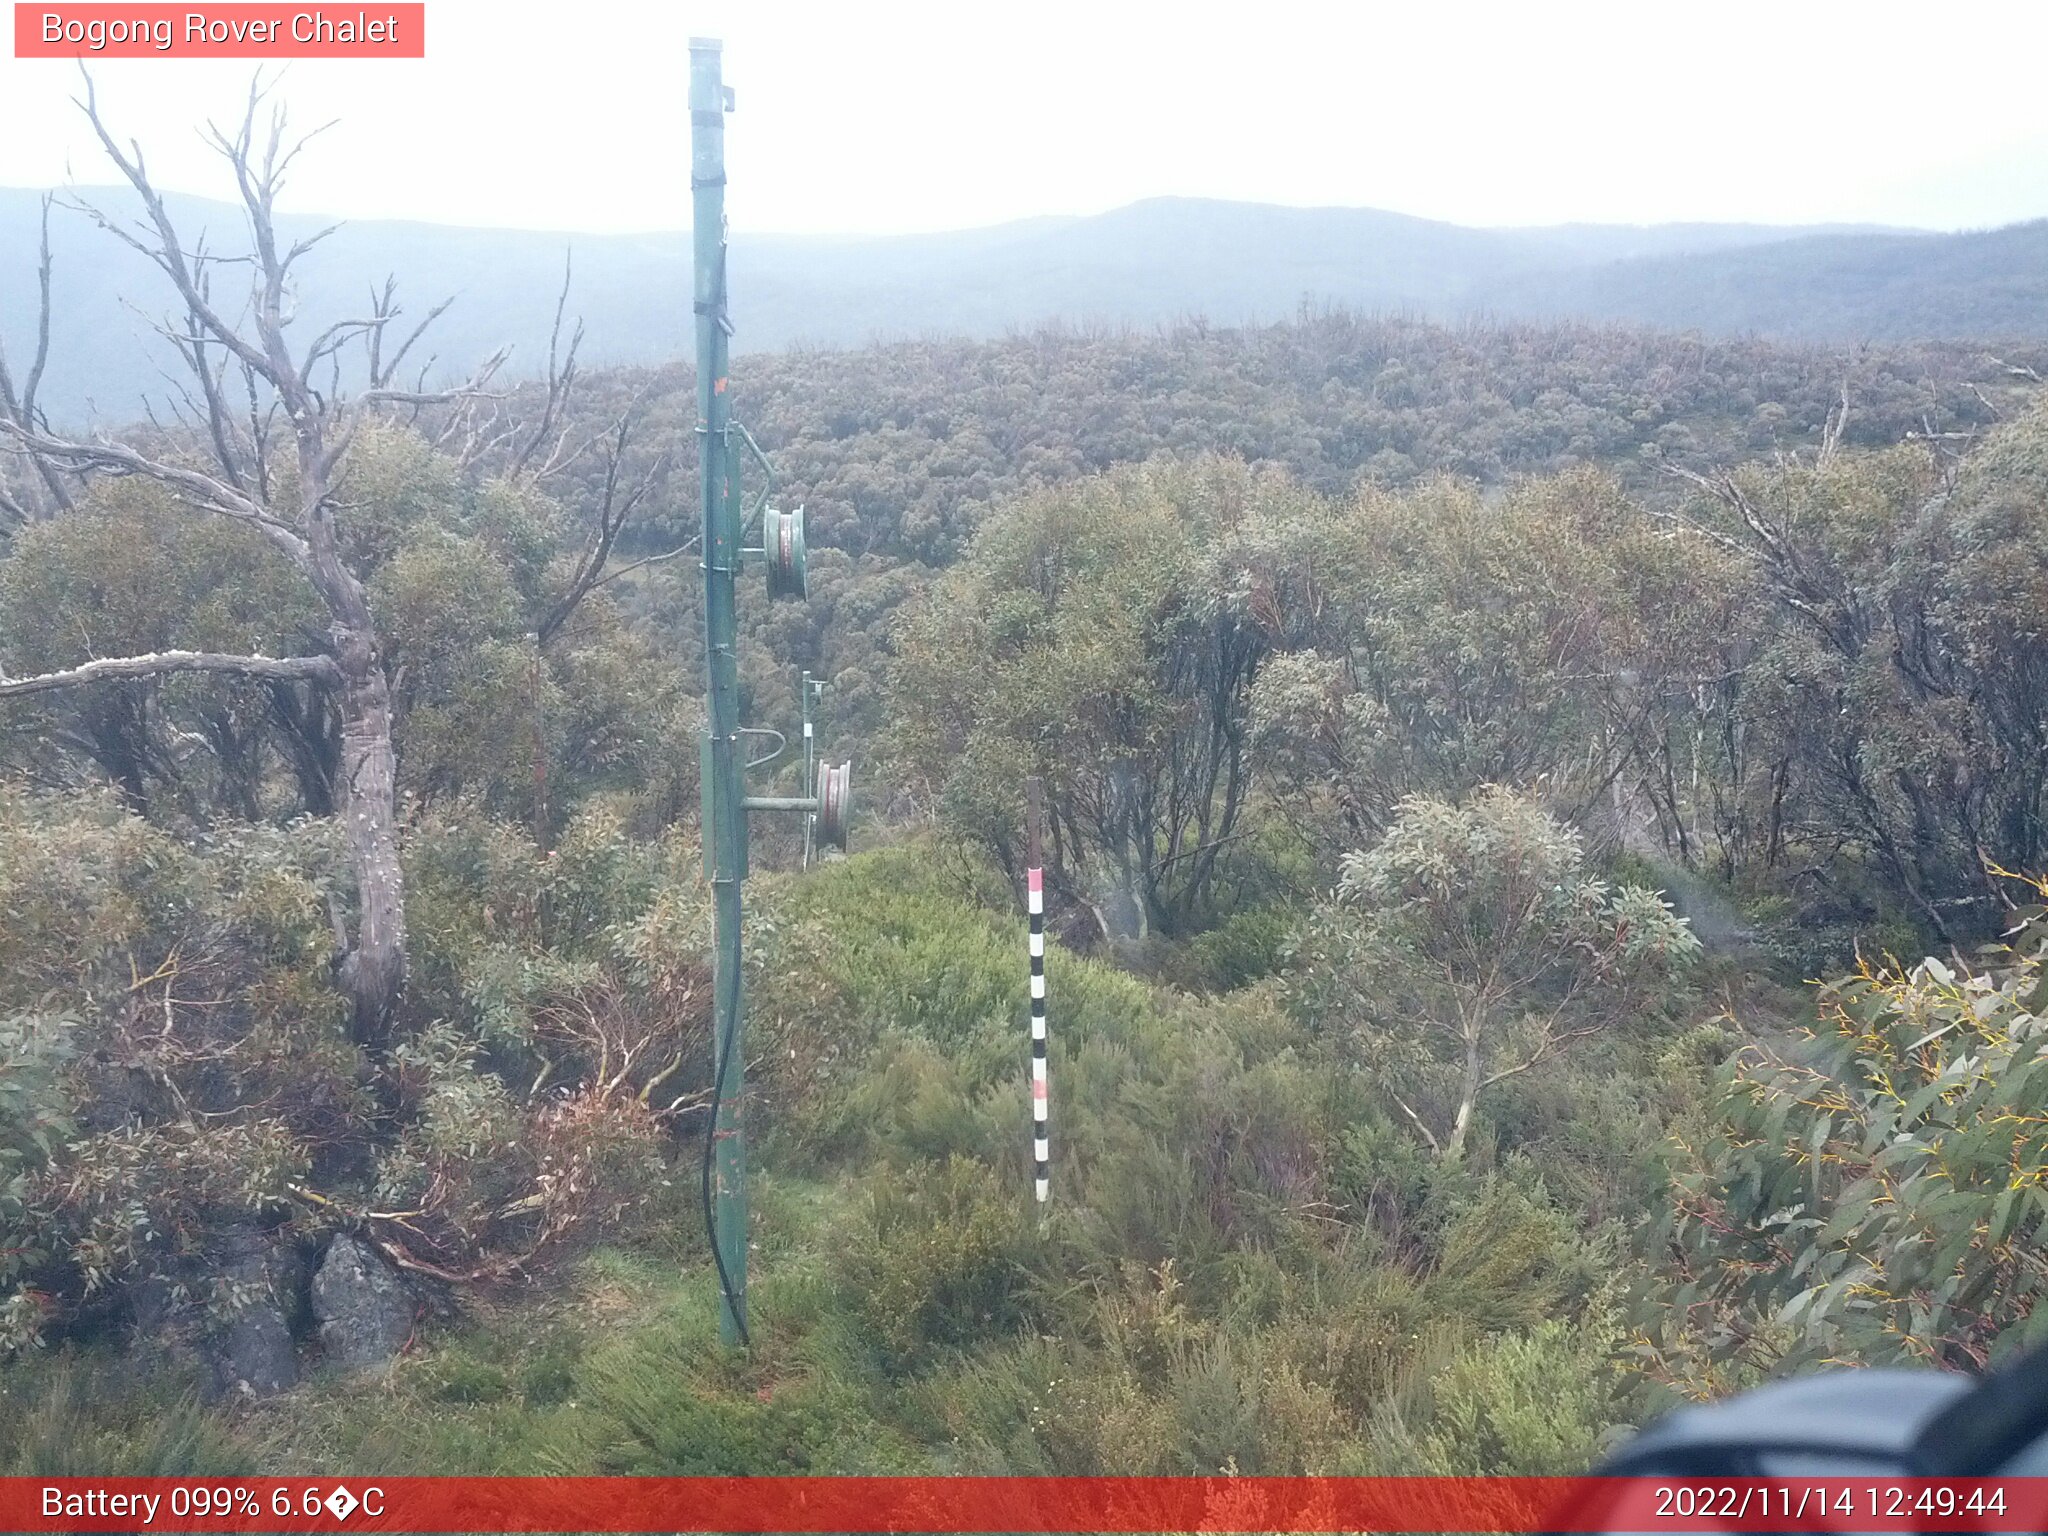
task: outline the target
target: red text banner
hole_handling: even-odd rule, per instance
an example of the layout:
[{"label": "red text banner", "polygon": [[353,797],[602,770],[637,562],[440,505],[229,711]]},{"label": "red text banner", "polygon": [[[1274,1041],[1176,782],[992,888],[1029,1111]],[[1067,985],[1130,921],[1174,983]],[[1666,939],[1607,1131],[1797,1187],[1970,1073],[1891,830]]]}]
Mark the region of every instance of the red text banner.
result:
[{"label": "red text banner", "polygon": [[19,3],[14,4],[14,53],[17,58],[320,58],[425,58],[425,3],[382,3],[332,6],[250,3],[185,5],[98,3]]},{"label": "red text banner", "polygon": [[2048,1479],[1328,1478],[425,1478],[354,1476],[336,1479],[226,1478],[0,1478],[0,1532],[833,1532],[980,1533],[1003,1532],[1634,1532],[2039,1531],[2048,1528]]}]

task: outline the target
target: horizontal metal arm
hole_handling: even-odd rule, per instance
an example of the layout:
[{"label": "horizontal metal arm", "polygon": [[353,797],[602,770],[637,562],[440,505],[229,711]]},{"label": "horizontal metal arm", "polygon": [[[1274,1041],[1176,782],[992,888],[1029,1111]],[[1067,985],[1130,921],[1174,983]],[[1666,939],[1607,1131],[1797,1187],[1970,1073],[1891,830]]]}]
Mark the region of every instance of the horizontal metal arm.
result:
[{"label": "horizontal metal arm", "polygon": [[770,796],[749,796],[742,799],[742,806],[748,810],[766,810],[816,812],[819,808],[819,801],[815,796],[805,797]]}]

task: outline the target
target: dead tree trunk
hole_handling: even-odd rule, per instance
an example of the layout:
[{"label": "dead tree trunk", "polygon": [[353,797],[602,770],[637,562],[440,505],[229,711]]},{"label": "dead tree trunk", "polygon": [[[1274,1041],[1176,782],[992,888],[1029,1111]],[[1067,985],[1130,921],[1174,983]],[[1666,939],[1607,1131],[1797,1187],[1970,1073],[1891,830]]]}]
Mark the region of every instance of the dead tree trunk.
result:
[{"label": "dead tree trunk", "polygon": [[356,1037],[364,1043],[382,1043],[405,978],[406,938],[403,877],[397,846],[396,779],[390,686],[371,634],[359,630],[341,637],[339,706],[342,720],[342,771],[337,802],[357,888],[359,907],[355,937],[343,963],[342,979],[354,1006]]},{"label": "dead tree trunk", "polygon": [[[124,148],[103,123],[88,79],[82,107],[108,156],[141,200],[145,216],[133,226],[80,203],[77,208],[151,262],[175,290],[174,318],[159,328],[192,375],[177,413],[191,443],[204,446],[213,461],[203,469],[174,451],[159,458],[107,438],[85,441],[54,435],[32,403],[47,343],[40,340],[28,384],[18,390],[0,374],[0,436],[27,454],[50,496],[66,496],[75,476],[138,476],[166,486],[194,513],[240,520],[287,556],[319,596],[330,618],[324,655],[279,658],[176,652],[102,660],[32,678],[0,680],[0,698],[127,678],[201,671],[261,679],[286,687],[311,679],[325,687],[341,717],[341,754],[332,795],[344,829],[356,893],[354,933],[337,918],[337,971],[352,1000],[355,1038],[372,1046],[388,1038],[407,970],[404,882],[398,847],[392,696],[363,583],[344,561],[336,525],[336,490],[350,446],[367,417],[380,409],[476,400],[503,354],[461,389],[428,393],[397,385],[398,369],[439,306],[401,342],[389,333],[399,316],[391,283],[374,297],[370,315],[333,324],[296,349],[291,332],[290,273],[325,233],[281,247],[273,202],[303,141],[288,144],[281,110],[258,135],[259,91],[252,91],[239,132],[211,134],[234,175],[249,222],[251,287],[246,310],[213,304],[212,281],[222,260],[180,237],[135,145]],[[368,385],[352,397],[339,390],[340,356],[352,344],[364,352]],[[232,366],[251,405],[246,423],[227,407],[227,372]],[[275,442],[293,446],[295,474],[281,476],[269,460]],[[48,332],[49,274],[44,256],[42,339]],[[0,508],[25,518],[20,496]]]}]

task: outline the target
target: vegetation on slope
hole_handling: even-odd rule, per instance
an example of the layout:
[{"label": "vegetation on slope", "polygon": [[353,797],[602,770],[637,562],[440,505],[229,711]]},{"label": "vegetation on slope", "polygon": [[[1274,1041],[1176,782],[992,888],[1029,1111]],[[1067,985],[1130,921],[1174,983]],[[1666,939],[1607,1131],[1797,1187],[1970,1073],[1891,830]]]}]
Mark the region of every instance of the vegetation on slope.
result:
[{"label": "vegetation on slope", "polygon": [[[552,477],[487,454],[462,463],[395,421],[363,429],[341,469],[340,542],[389,668],[409,977],[382,1037],[361,1035],[333,960],[357,899],[335,824],[333,701],[319,680],[167,675],[0,698],[0,1287],[1,1468],[679,1471],[1567,1471],[1671,1397],[1837,1357],[1981,1364],[2031,1334],[2037,955],[1974,953],[2012,927],[2007,876],[2044,859],[2043,491],[2048,416],[1932,348],[1869,359],[1850,393],[1821,356],[1570,330],[1441,332],[1330,315],[1263,332],[1036,338],[786,360],[750,385],[753,418],[820,519],[815,604],[748,611],[753,718],[776,725],[798,663],[835,680],[832,732],[882,784],[856,857],[798,877],[775,833],[758,838],[749,988],[760,1143],[758,1350],[720,1354],[693,1179],[707,1073],[704,903],[694,850],[694,575],[679,521],[646,514],[609,555],[607,481],[669,485],[689,460],[671,411],[614,409],[647,379],[594,379],[578,419],[631,429]],[[0,666],[9,677],[168,648],[315,654],[318,611],[258,535],[133,481],[101,478],[10,534],[0,564]],[[1055,1210],[1040,1227],[1029,1202],[1015,820],[1025,770],[1045,774],[1053,816]],[[346,1231],[411,1277],[419,1327],[387,1376],[327,1368],[288,1265],[248,1290],[248,1245],[303,1259]],[[312,1378],[268,1402],[221,1402],[209,1362],[253,1303],[288,1313]],[[1878,1145],[1906,1120],[1952,1183],[1897,1167]],[[1870,967],[1808,1007],[1783,984],[1856,966]],[[1661,441],[1691,477],[1660,474],[1638,450]]]},{"label": "vegetation on slope", "polygon": [[[1156,990],[1092,961],[1054,955],[1060,1197],[1043,1228],[1031,1212],[1022,1093],[1020,923],[972,898],[920,847],[863,854],[808,879],[764,885],[766,948],[757,982],[765,1142],[755,1315],[762,1346],[742,1359],[716,1346],[712,1287],[693,1212],[651,1195],[614,1248],[545,1276],[545,1301],[515,1291],[470,1303],[466,1322],[438,1327],[378,1385],[322,1379],[275,1403],[222,1417],[189,1408],[145,1429],[107,1396],[96,1351],[49,1351],[8,1368],[8,1389],[40,1409],[9,1418],[13,1467],[48,1469],[55,1454],[42,1416],[72,1414],[130,1463],[199,1446],[212,1463],[378,1471],[1128,1471],[1479,1470],[1506,1455],[1530,1470],[1567,1470],[1628,1414],[1614,1268],[1626,1238],[1617,1212],[1588,1221],[1550,1190],[1549,1176],[1636,1179],[1653,1150],[1654,1119],[1634,1116],[1640,1140],[1618,1158],[1573,1145],[1568,1102],[1608,1070],[1555,1082],[1551,1110],[1537,1113],[1454,1169],[1426,1157],[1381,1110],[1341,1039],[1282,1010],[1263,986],[1208,1001]],[[1654,1081],[1661,1033],[1646,1017],[1619,1046]]]}]

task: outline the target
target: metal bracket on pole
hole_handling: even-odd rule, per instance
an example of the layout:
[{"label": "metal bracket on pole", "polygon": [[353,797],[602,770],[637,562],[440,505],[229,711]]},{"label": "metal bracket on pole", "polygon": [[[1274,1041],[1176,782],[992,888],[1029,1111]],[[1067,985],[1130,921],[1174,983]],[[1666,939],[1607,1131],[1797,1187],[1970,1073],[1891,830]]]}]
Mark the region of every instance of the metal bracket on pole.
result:
[{"label": "metal bracket on pole", "polygon": [[729,428],[730,433],[738,436],[762,472],[763,482],[759,492],[744,521],[742,534],[751,533],[759,523],[761,515],[771,496],[775,482],[772,467],[764,452],[744,425],[734,421]]}]

